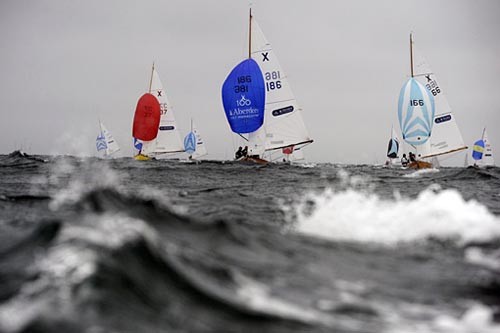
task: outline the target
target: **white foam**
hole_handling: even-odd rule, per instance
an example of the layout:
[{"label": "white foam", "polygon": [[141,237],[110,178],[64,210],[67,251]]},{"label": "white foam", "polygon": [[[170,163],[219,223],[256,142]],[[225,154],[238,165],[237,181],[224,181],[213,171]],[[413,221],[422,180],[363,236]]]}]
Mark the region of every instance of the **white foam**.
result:
[{"label": "white foam", "polygon": [[423,175],[435,173],[439,172],[439,169],[431,168],[427,169],[420,169],[408,174],[403,175],[403,177],[408,178],[418,178],[422,176]]},{"label": "white foam", "polygon": [[[417,311],[427,316],[431,316],[430,320],[419,320],[397,317],[391,319],[392,323],[389,324],[387,330],[388,333],[476,333],[496,333],[500,332],[500,325],[493,320],[493,310],[486,306],[478,303],[474,303],[459,317],[449,314],[442,313],[438,314],[433,314],[428,311]],[[423,305],[416,308],[424,309]]]},{"label": "white foam", "polygon": [[488,269],[500,272],[500,250],[495,250],[488,253],[484,250],[480,248],[476,247],[466,248],[465,255],[465,260],[470,263],[484,267],[488,268]]},{"label": "white foam", "polygon": [[500,219],[489,212],[487,208],[474,200],[467,201],[463,199],[459,192],[453,189],[438,191],[430,188],[421,192],[417,198],[381,198],[375,194],[353,189],[349,189],[338,192],[328,189],[320,194],[309,194],[304,197],[302,203],[295,207],[297,222],[295,228],[298,232],[318,237],[341,241],[370,242],[388,245],[396,245],[401,242],[421,241],[429,238],[448,239],[456,240],[460,244],[476,241],[488,241],[500,236]]}]

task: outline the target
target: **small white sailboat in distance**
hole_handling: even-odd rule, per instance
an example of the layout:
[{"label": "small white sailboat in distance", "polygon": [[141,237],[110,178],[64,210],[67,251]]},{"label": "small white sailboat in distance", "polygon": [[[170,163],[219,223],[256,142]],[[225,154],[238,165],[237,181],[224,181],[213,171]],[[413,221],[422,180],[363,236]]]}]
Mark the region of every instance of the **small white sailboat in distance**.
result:
[{"label": "small white sailboat in distance", "polygon": [[388,144],[387,152],[386,156],[388,157],[386,164],[387,167],[398,165],[396,166],[401,166],[401,162],[399,159],[399,155],[400,144],[393,126],[391,128],[391,137]]},{"label": "small white sailboat in distance", "polygon": [[96,139],[96,148],[99,154],[102,152],[102,156],[108,158],[120,150],[119,146],[111,134],[106,128],[103,123],[99,120],[99,126],[100,132]]},{"label": "small white sailboat in distance", "polygon": [[184,139],[184,150],[189,156],[189,160],[195,159],[195,160],[208,154],[204,141],[201,136],[199,132],[196,128],[194,123],[191,119],[191,130]]},{"label": "small white sailboat in distance", "polygon": [[411,77],[401,91],[399,102],[398,113],[403,139],[417,150],[416,161],[412,161],[409,165],[410,168],[432,168],[432,158],[456,152],[467,149],[451,109],[441,87],[438,83],[435,75],[426,61],[414,46],[413,35],[410,33],[410,51]]},{"label": "small white sailboat in distance", "polygon": [[486,128],[483,128],[482,138],[474,143],[472,154],[473,159],[477,162],[474,163],[475,166],[494,166],[494,159],[492,149],[487,135]]}]

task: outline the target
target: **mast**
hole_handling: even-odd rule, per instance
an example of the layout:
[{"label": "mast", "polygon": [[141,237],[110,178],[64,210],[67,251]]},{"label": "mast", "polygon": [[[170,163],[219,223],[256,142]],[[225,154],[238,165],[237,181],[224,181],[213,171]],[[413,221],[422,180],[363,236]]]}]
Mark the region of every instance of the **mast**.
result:
[{"label": "mast", "polygon": [[413,40],[412,33],[410,33],[410,61],[411,71],[411,75],[412,79],[414,77],[413,60]]},{"label": "mast", "polygon": [[250,7],[249,12],[249,33],[248,50],[248,58],[251,58],[251,37],[252,19],[252,10]]},{"label": "mast", "polygon": [[154,60],[153,62],[151,74],[149,86],[149,88],[148,92],[151,93],[152,83],[154,68]]}]

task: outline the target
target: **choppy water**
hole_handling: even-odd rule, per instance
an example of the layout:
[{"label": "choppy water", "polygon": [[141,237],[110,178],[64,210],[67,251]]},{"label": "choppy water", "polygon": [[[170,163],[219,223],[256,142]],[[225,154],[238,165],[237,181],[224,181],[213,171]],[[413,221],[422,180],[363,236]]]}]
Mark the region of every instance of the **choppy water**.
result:
[{"label": "choppy water", "polygon": [[0,158],[0,332],[412,332],[500,332],[500,169],[448,168],[419,172],[366,166],[320,164],[299,166],[279,165],[260,166],[210,161],[194,164],[166,160],[138,162],[129,158],[106,160],[26,155],[14,153]]}]

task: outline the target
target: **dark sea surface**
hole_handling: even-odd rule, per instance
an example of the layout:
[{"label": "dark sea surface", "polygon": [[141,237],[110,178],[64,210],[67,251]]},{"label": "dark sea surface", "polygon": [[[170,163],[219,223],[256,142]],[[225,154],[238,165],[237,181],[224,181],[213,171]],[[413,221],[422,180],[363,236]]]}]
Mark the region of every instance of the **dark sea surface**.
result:
[{"label": "dark sea surface", "polygon": [[0,157],[0,332],[349,332],[406,332],[487,333],[500,332],[500,169],[448,168],[414,171],[363,165],[308,164],[298,165],[275,164],[264,166],[218,161],[203,161],[197,164],[170,160],[139,162],[129,158],[106,160],[65,156],[34,156],[15,152]]}]

